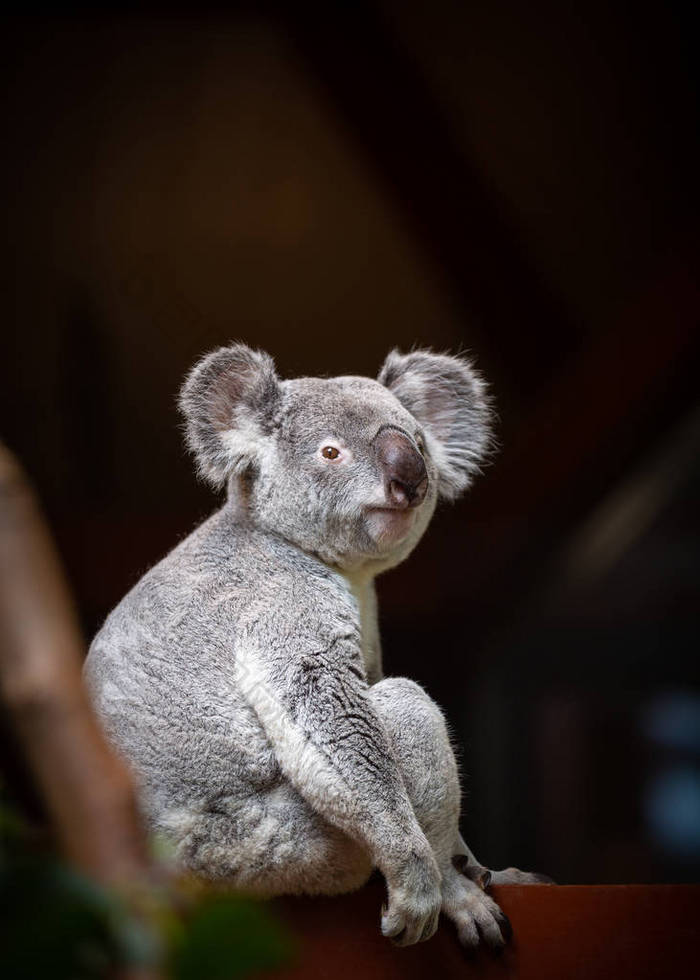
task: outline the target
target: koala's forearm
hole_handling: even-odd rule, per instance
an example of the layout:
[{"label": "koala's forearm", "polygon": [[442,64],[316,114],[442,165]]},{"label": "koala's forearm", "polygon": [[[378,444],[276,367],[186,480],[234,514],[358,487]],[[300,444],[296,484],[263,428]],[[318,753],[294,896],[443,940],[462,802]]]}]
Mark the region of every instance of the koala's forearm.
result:
[{"label": "koala's forearm", "polygon": [[366,682],[361,672],[359,652],[347,651],[340,642],[328,651],[289,656],[282,672],[271,671],[269,649],[265,656],[251,644],[237,656],[237,684],[257,715],[275,749],[276,757],[285,775],[317,812],[367,847],[378,867],[388,875],[405,861],[409,854],[428,847],[411,805],[380,720],[365,694]]}]

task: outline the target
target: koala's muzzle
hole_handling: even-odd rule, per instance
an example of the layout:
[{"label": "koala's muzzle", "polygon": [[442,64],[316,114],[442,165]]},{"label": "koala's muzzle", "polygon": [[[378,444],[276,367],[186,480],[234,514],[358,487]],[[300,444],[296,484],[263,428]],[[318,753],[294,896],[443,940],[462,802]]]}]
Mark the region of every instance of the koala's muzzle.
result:
[{"label": "koala's muzzle", "polygon": [[389,427],[380,430],[373,443],[375,454],[382,474],[387,501],[392,508],[403,509],[417,506],[424,500],[428,486],[428,477],[424,459],[408,436],[397,429]]}]

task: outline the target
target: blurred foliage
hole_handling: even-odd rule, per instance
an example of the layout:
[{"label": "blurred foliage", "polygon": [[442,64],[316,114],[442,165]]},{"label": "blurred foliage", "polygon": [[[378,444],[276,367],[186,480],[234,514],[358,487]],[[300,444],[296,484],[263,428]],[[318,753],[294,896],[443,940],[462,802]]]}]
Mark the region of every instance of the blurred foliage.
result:
[{"label": "blurred foliage", "polygon": [[170,980],[230,980],[283,966],[293,954],[293,941],[263,904],[221,891],[211,891],[182,881],[144,888],[128,896],[106,890],[69,867],[44,848],[3,794],[0,798],[0,976],[5,980],[90,980],[111,976],[116,968],[127,966],[154,966]]},{"label": "blurred foliage", "polygon": [[185,931],[171,952],[169,975],[175,980],[227,980],[243,976],[261,969],[272,969],[286,963],[290,953],[290,942],[262,905],[233,895],[205,895],[189,918]]}]

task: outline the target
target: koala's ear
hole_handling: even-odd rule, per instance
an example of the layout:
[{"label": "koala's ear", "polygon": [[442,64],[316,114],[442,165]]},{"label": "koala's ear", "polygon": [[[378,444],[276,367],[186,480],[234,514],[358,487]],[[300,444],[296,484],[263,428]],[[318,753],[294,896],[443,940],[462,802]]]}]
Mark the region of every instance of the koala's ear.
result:
[{"label": "koala's ear", "polygon": [[255,462],[263,449],[265,438],[272,431],[281,401],[281,389],[272,358],[262,351],[255,351],[242,344],[234,344],[207,354],[193,367],[182,387],[179,399],[179,407],[186,420],[186,442],[196,458],[200,475],[216,487],[222,486],[230,474],[242,471]]},{"label": "koala's ear", "polygon": [[425,429],[429,451],[438,468],[440,496],[452,500],[470,485],[472,479],[480,470],[480,464],[491,449],[491,413],[485,383],[466,358],[437,354],[427,350],[417,350],[405,355],[394,350],[388,355],[377,380],[388,388]]}]

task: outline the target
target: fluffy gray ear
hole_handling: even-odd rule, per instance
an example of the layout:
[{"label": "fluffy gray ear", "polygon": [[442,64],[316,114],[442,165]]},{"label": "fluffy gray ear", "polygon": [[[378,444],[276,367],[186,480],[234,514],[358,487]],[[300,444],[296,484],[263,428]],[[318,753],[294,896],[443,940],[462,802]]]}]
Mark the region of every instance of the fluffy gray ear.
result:
[{"label": "fluffy gray ear", "polygon": [[242,471],[255,463],[263,449],[266,437],[272,431],[281,400],[281,389],[272,358],[262,351],[255,351],[242,344],[233,344],[206,354],[192,369],[180,390],[179,407],[186,420],[186,442],[196,458],[199,474],[216,487],[222,486],[230,474]]},{"label": "fluffy gray ear", "polygon": [[377,380],[388,388],[425,429],[427,447],[438,468],[440,496],[452,500],[470,485],[473,476],[480,472],[480,464],[491,449],[491,416],[485,383],[466,358],[433,353],[429,350],[416,350],[404,356],[394,349],[386,359]]}]

